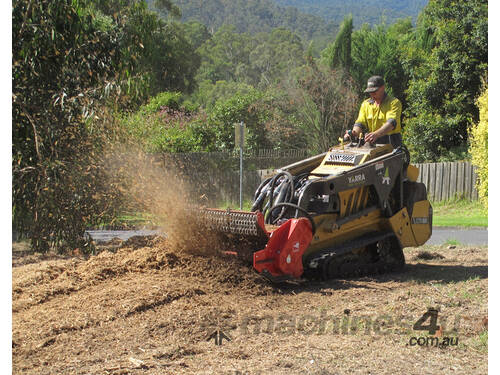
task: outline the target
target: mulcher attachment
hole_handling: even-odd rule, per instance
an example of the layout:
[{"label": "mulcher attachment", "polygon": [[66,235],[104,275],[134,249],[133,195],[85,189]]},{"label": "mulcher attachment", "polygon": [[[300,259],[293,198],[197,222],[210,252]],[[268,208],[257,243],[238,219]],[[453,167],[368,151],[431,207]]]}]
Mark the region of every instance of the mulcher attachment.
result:
[{"label": "mulcher attachment", "polygon": [[265,276],[275,281],[301,277],[303,272],[302,257],[312,238],[312,227],[310,221],[304,218],[291,219],[278,227],[273,227],[268,231],[264,223],[264,215],[260,212],[248,212],[231,210],[203,209],[200,213],[200,218],[210,230],[217,232],[224,240],[226,253],[232,253],[253,263],[254,268]]}]

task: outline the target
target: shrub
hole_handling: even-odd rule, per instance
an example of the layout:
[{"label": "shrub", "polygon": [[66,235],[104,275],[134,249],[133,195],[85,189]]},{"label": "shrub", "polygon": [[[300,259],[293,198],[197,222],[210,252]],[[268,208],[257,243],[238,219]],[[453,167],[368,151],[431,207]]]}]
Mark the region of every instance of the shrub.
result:
[{"label": "shrub", "polygon": [[460,159],[464,158],[460,154],[460,146],[464,141],[460,131],[461,124],[464,120],[463,116],[459,115],[453,116],[443,116],[435,112],[424,110],[416,116],[406,120],[406,125],[403,134],[405,144],[407,144],[411,152],[412,160],[416,162],[433,162],[453,159],[454,155]]},{"label": "shrub", "polygon": [[480,112],[480,118],[479,122],[471,127],[469,131],[469,135],[470,145],[469,150],[472,157],[472,163],[477,166],[478,181],[477,185],[481,203],[482,203],[486,209],[488,206],[488,90],[486,87],[476,102]]},{"label": "shrub", "polygon": [[149,103],[141,108],[144,114],[151,114],[159,111],[163,108],[166,107],[177,110],[180,107],[181,97],[182,96],[180,92],[162,92],[157,95],[151,99]]}]

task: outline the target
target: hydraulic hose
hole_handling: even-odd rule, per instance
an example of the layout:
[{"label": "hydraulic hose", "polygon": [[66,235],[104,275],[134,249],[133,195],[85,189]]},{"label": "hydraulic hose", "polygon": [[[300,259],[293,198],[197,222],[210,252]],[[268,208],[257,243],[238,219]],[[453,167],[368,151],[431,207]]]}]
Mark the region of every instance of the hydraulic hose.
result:
[{"label": "hydraulic hose", "polygon": [[[279,194],[289,187],[291,191],[290,197],[293,197],[294,193],[294,181],[292,176],[289,172],[283,171],[274,176],[271,181],[270,186],[269,201],[266,207],[270,209],[269,214],[266,218],[266,222],[269,224],[273,221],[272,216],[272,212],[277,204],[285,202],[280,202],[287,194]],[[278,194],[276,201],[274,196],[275,190],[275,186],[277,182],[283,175],[287,177],[276,187]],[[266,212],[263,213],[266,215]]]},{"label": "hydraulic hose", "polygon": [[299,211],[304,214],[304,218],[305,216],[310,222],[312,227],[312,231],[313,235],[315,234],[316,230],[316,226],[312,217],[306,210],[299,206],[291,203],[279,203],[275,205],[274,205],[272,209],[270,211],[270,215],[274,209],[281,207],[288,207],[293,208]]}]

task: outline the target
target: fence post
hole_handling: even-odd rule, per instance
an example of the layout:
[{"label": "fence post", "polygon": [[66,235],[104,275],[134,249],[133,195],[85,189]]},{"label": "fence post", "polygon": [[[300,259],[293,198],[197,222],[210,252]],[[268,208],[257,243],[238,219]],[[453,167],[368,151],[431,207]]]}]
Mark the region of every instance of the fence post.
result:
[{"label": "fence post", "polygon": [[468,162],[466,162],[465,165],[465,186],[464,191],[467,198],[470,199],[471,197],[471,189],[472,171],[471,164]]},{"label": "fence post", "polygon": [[457,192],[457,186],[458,182],[457,178],[458,164],[459,163],[453,162],[450,167],[450,194],[449,192],[450,198],[455,198],[455,196]]},{"label": "fence post", "polygon": [[477,167],[475,166],[474,165],[472,170],[473,174],[473,199],[478,200],[479,198],[478,186],[477,185],[478,180],[477,171]]},{"label": "fence post", "polygon": [[443,183],[442,190],[443,188],[442,195],[442,200],[449,200],[450,176],[451,163],[447,162],[443,164]]},{"label": "fence post", "polygon": [[459,163],[458,164],[458,171],[457,175],[459,180],[457,182],[457,192],[460,192],[460,198],[465,197],[464,191],[465,191],[464,187],[465,185],[464,180],[465,182],[465,162],[461,162]]}]

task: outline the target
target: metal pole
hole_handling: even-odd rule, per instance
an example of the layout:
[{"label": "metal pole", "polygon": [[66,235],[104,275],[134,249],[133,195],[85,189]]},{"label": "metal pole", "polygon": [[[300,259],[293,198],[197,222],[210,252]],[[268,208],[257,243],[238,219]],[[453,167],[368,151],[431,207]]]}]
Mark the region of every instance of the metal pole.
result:
[{"label": "metal pole", "polygon": [[239,203],[239,207],[241,211],[242,209],[242,204],[243,196],[242,192],[243,188],[243,138],[244,134],[243,129],[243,122],[241,122],[240,125],[240,182]]}]

